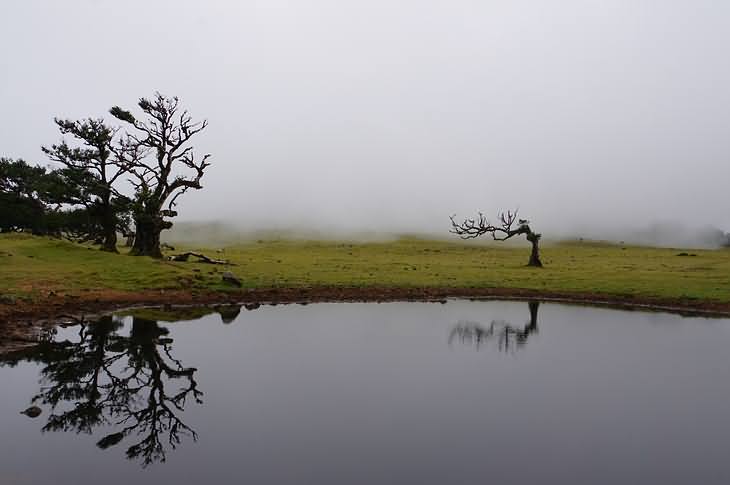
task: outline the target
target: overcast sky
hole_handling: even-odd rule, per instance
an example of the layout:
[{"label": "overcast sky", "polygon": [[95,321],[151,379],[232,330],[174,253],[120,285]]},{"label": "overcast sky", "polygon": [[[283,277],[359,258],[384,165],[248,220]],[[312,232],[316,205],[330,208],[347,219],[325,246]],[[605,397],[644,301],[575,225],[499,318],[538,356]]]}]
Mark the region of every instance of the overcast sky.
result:
[{"label": "overcast sky", "polygon": [[208,118],[210,125],[195,147],[214,156],[202,191],[186,194],[180,205],[181,219],[232,219],[247,227],[302,226],[363,230],[447,231],[449,215],[518,207],[543,232],[589,227],[639,226],[660,220],[730,227],[730,2],[715,0],[658,1],[318,0],[204,1],[2,0],[0,10],[0,155],[45,163],[39,146],[59,140],[51,118],[101,116],[114,104],[132,108],[137,98],[156,91],[177,96],[196,118]]}]

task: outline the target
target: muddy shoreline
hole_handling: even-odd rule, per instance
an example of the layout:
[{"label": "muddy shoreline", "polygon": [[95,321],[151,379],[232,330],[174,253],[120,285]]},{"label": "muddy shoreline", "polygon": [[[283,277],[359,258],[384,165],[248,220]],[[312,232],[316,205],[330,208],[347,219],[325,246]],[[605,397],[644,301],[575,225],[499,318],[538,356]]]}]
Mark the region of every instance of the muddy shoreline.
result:
[{"label": "muddy shoreline", "polygon": [[231,292],[192,292],[188,290],[154,290],[134,292],[104,291],[87,292],[81,295],[66,295],[52,294],[32,301],[18,300],[13,303],[0,303],[0,353],[21,349],[38,342],[43,333],[65,319],[93,316],[132,307],[185,306],[199,306],[229,304],[278,304],[332,302],[381,302],[412,301],[441,302],[450,298],[504,300],[537,300],[549,302],[606,307],[628,310],[657,311],[708,317],[730,317],[730,303],[683,299],[667,299],[583,293],[572,293],[506,288],[458,288],[327,287],[310,287],[306,288],[284,288],[256,289]]}]

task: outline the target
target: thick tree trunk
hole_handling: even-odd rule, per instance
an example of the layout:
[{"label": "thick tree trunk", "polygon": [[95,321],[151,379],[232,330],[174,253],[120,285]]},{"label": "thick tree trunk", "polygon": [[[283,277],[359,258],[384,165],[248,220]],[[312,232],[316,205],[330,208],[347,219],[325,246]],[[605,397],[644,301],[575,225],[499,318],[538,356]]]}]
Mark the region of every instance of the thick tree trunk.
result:
[{"label": "thick tree trunk", "polygon": [[159,246],[159,233],[156,234],[151,232],[138,231],[130,255],[137,256],[149,256],[153,258],[159,259],[163,258]]},{"label": "thick tree trunk", "polygon": [[111,195],[107,192],[102,200],[103,206],[102,226],[103,238],[101,245],[101,250],[107,252],[118,253],[116,246],[117,241],[116,226],[116,215],[111,204]]},{"label": "thick tree trunk", "polygon": [[540,235],[533,233],[527,235],[528,242],[529,240],[532,245],[531,255],[527,266],[534,267],[541,267],[543,266],[539,256],[539,243]]},{"label": "thick tree trunk", "polygon": [[102,244],[101,250],[106,252],[119,253],[116,247],[117,239],[116,232],[113,227],[111,231],[105,228],[105,232],[104,237]]},{"label": "thick tree trunk", "polygon": [[160,246],[160,235],[162,231],[171,227],[172,223],[165,221],[161,216],[156,215],[141,214],[135,217],[135,221],[136,231],[134,243],[130,254],[136,256],[148,256],[159,259],[163,257]]},{"label": "thick tree trunk", "polygon": [[115,217],[109,206],[106,216],[104,217],[103,228],[103,238],[101,250],[114,253],[118,253],[116,246],[117,241],[116,224]]},{"label": "thick tree trunk", "polygon": [[160,247],[160,238],[161,228],[159,229],[153,224],[141,223],[136,220],[136,233],[133,247],[130,254],[136,256],[149,256],[155,258],[161,259],[162,255]]}]

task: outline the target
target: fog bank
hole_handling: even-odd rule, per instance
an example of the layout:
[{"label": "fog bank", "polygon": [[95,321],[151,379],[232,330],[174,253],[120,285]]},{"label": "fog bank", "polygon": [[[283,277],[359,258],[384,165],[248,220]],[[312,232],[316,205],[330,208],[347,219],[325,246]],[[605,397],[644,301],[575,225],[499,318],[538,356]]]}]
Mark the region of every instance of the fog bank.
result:
[{"label": "fog bank", "polygon": [[[219,221],[186,221],[175,224],[171,230],[163,233],[163,241],[174,244],[193,244],[220,247],[257,241],[288,240],[371,242],[388,242],[403,238],[419,238],[460,242],[459,236],[449,232],[450,226],[447,220],[439,231],[434,231],[362,230],[338,228],[333,226],[296,226],[289,224],[285,226],[245,226],[233,221]],[[573,240],[602,241],[619,244],[674,248],[716,249],[730,246],[730,234],[712,226],[696,227],[687,226],[680,223],[659,222],[643,227],[619,227],[575,226],[572,231],[551,231],[547,229],[542,232],[544,244]],[[468,241],[475,244],[492,243],[491,239],[488,235],[482,238]],[[519,237],[509,241],[510,245],[524,243],[524,238]],[[544,230],[535,224],[535,230]]]},{"label": "fog bank", "polygon": [[[211,126],[195,143],[197,150],[213,153],[213,165],[203,179],[205,189],[180,198],[180,221],[225,220],[244,230],[282,230],[364,234],[422,233],[439,235],[448,230],[448,217],[518,208],[545,235],[586,235],[623,241],[651,228],[656,221],[675,221],[683,227],[713,226],[730,231],[727,188],[730,177],[730,55],[730,2],[694,1],[430,1],[338,0],[194,1],[28,0],[0,6],[0,64],[5,75],[0,78],[0,154],[45,163],[39,147],[59,140],[51,117],[100,116],[115,104],[128,107],[155,90],[178,96],[196,118],[208,118]],[[668,230],[669,235],[694,234],[695,230]]]}]

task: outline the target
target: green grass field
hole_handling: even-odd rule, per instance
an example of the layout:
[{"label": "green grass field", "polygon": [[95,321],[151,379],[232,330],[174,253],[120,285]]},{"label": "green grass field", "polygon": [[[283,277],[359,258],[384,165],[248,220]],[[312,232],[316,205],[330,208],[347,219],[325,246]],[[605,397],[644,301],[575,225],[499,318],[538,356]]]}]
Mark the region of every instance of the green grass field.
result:
[{"label": "green grass field", "polygon": [[[380,243],[349,243],[314,241],[258,241],[227,247],[222,254],[203,248],[184,248],[201,250],[212,256],[228,259],[237,265],[230,268],[199,263],[177,263],[107,253],[65,241],[15,234],[0,235],[0,294],[27,297],[45,296],[51,291],[65,294],[102,289],[129,291],[152,289],[192,288],[235,291],[221,282],[221,273],[230,269],[242,280],[246,288],[337,286],[362,287],[501,287],[566,292],[707,300],[730,303],[730,250],[689,250],[636,247],[586,242],[569,242],[545,244],[541,251],[545,268],[539,269],[525,267],[529,252],[529,244],[466,244],[457,239],[452,242],[412,239]],[[696,256],[678,256],[683,251]]]}]

